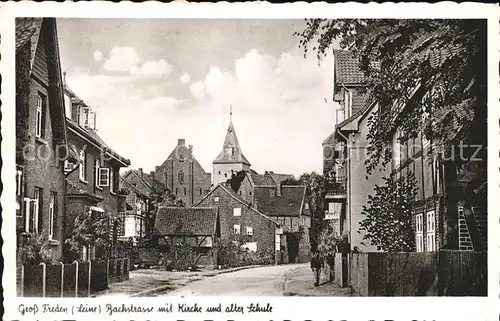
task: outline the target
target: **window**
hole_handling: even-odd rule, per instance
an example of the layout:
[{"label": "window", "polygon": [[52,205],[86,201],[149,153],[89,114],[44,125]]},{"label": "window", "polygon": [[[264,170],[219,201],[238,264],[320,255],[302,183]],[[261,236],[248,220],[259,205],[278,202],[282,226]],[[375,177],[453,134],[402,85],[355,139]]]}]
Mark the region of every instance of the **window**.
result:
[{"label": "window", "polygon": [[89,107],[80,107],[79,118],[79,125],[87,129],[95,129],[95,113],[94,111],[93,113]]},{"label": "window", "polygon": [[224,177],[227,178],[227,173],[226,174],[225,172]]},{"label": "window", "polygon": [[426,232],[426,241],[427,251],[431,252],[436,250],[435,249],[435,212],[430,210],[427,214],[426,227],[427,227]]},{"label": "window", "polygon": [[253,235],[253,228],[251,227],[246,227],[246,235],[251,236]]},{"label": "window", "polygon": [[184,175],[183,171],[179,171],[178,176],[178,180],[180,184],[183,184],[184,182]]},{"label": "window", "polygon": [[100,173],[100,161],[101,160],[97,159],[95,161],[95,179],[94,177],[95,182],[95,186],[99,188],[100,188],[100,181],[99,177]]},{"label": "window", "polygon": [[86,181],[86,153],[84,149],[80,150],[79,159],[80,159],[79,172],[79,176],[80,180],[85,181]]},{"label": "window", "polygon": [[38,233],[41,222],[40,217],[41,219],[41,214],[43,207],[42,205],[43,191],[41,188],[35,188],[34,191],[34,195],[32,207],[32,213],[30,213],[29,224],[29,232]]},{"label": "window", "polygon": [[110,192],[115,192],[114,176],[114,172],[113,168],[109,168],[109,180]]},{"label": "window", "polygon": [[241,216],[241,208],[233,208],[233,216]]},{"label": "window", "polygon": [[175,189],[175,194],[178,195],[178,188]]},{"label": "window", "polygon": [[394,168],[396,168],[400,165],[401,155],[401,145],[399,141],[400,133],[399,128],[395,133],[393,137],[393,156],[392,154],[393,160],[393,164]]},{"label": "window", "polygon": [[184,195],[187,195],[187,190],[184,186]]},{"label": "window", "polygon": [[109,168],[99,168],[99,183],[98,183],[100,187],[107,186],[109,186],[110,176],[109,172],[110,172]]},{"label": "window", "polygon": [[50,193],[49,206],[49,239],[54,239],[55,235],[56,225],[57,207],[56,209],[57,203],[57,194],[56,192],[52,192]]},{"label": "window", "polygon": [[214,197],[214,202],[217,203],[219,202],[219,197],[217,196],[218,197]]},{"label": "window", "polygon": [[21,215],[21,204],[23,197],[23,169],[19,166],[16,170],[16,215],[19,216]]},{"label": "window", "polygon": [[221,172],[221,171],[219,171],[218,173],[220,176]]},{"label": "window", "polygon": [[40,93],[39,93],[37,97],[36,104],[36,129],[35,127],[36,133],[36,137],[40,137],[43,138],[45,133],[44,134],[45,128],[45,96]]},{"label": "window", "polygon": [[418,214],[415,216],[416,220],[416,251],[419,252],[423,252],[424,250],[423,237],[423,214]]},{"label": "window", "polygon": [[203,193],[202,188],[199,189],[200,195],[204,194]]},{"label": "window", "polygon": [[205,237],[201,236],[198,236],[197,239],[197,243],[198,243],[200,247],[211,247],[213,246],[212,237],[210,236]]},{"label": "window", "polygon": [[233,227],[234,234],[240,234],[240,226],[239,224],[235,224]]},{"label": "window", "polygon": [[64,169],[65,173],[72,171],[74,167],[74,164],[69,161],[70,160],[65,160],[64,163]]}]

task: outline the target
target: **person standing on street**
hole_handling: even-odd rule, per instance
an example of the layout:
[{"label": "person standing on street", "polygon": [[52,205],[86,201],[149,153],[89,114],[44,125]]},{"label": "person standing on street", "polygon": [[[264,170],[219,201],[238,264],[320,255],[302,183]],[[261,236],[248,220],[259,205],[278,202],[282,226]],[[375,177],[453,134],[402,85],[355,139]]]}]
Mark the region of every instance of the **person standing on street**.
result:
[{"label": "person standing on street", "polygon": [[319,254],[320,253],[315,252],[312,257],[311,260],[311,268],[314,273],[315,271],[315,281],[314,286],[319,286],[320,276],[321,270],[324,265],[324,263],[322,259]]}]

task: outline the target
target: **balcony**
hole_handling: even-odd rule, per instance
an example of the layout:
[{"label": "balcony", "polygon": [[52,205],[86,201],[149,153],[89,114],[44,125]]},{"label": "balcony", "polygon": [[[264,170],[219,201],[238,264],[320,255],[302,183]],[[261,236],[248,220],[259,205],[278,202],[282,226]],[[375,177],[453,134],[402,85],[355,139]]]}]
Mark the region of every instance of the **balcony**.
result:
[{"label": "balcony", "polygon": [[347,187],[346,189],[347,183],[346,185],[347,179],[344,177],[333,177],[335,178],[327,179],[325,183],[325,188],[326,196],[327,198],[332,196],[335,197],[346,197],[347,193]]}]

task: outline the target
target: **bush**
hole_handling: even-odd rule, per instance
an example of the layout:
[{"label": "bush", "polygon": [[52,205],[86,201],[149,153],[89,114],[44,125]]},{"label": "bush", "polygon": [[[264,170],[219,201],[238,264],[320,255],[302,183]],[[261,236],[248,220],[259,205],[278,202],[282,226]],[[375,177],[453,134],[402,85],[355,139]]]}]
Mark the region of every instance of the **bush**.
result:
[{"label": "bush", "polygon": [[275,260],[275,256],[274,250],[268,249],[261,251],[250,251],[249,249],[241,247],[241,242],[225,240],[221,240],[216,244],[217,252],[217,264],[225,268],[254,265],[267,265],[274,264]]},{"label": "bush", "polygon": [[193,268],[193,258],[194,252],[190,245],[182,243],[177,243],[170,247],[169,251],[163,255],[163,260],[162,264],[167,271],[177,270],[178,271],[183,271],[188,270]]},{"label": "bush", "polygon": [[17,264],[22,264],[37,265],[41,263],[51,264],[55,264],[59,261],[57,255],[47,242],[49,242],[47,237],[43,231],[40,235],[29,235],[23,240],[22,240],[18,250],[19,251],[18,256],[21,260]]}]

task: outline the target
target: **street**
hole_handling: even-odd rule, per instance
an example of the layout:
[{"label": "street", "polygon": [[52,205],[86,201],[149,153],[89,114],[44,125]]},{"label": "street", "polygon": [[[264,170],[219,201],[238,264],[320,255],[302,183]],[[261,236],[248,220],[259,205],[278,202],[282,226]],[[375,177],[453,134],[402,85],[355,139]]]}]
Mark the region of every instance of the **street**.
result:
[{"label": "street", "polygon": [[202,280],[193,282],[172,292],[167,295],[180,296],[189,296],[198,295],[202,296],[211,295],[244,296],[278,296],[283,295],[287,273],[301,265],[295,264],[290,265],[282,265],[247,269],[235,272],[222,274]]},{"label": "street", "polygon": [[313,287],[314,279],[313,274],[308,264],[290,264],[284,265],[259,267],[241,270],[233,272],[220,274],[189,283],[173,291],[159,291],[152,295],[157,296],[169,295],[167,296],[350,296],[350,289],[342,289],[332,283],[328,283],[326,273],[322,273],[321,285],[318,287]]}]

